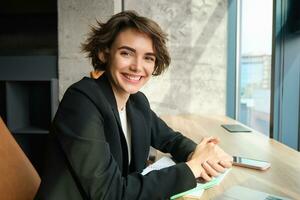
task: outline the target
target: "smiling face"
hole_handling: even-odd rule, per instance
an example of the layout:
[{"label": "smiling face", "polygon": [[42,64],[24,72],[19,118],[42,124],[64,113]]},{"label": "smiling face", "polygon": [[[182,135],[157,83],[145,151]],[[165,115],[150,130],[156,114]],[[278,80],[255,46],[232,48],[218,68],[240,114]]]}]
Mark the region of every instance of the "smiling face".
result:
[{"label": "smiling face", "polygon": [[[110,75],[110,79],[113,90],[115,95],[119,97],[129,97],[129,95],[138,92],[142,87],[151,77],[154,70],[155,62],[155,57],[152,40],[149,36],[134,29],[130,28],[120,32],[113,43],[109,51],[109,59],[107,69],[107,71]],[[99,54],[99,59],[104,60],[103,52]]]}]

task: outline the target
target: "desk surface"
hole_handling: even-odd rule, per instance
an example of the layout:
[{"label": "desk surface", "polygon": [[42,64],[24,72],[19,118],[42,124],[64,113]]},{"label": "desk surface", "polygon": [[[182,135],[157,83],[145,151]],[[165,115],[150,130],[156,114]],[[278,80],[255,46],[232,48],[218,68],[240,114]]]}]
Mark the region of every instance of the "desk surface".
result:
[{"label": "desk surface", "polygon": [[213,199],[228,189],[233,186],[238,185],[280,196],[288,197],[292,199],[300,199],[300,153],[292,149],[287,146],[267,137],[259,132],[254,131],[250,133],[229,133],[219,125],[227,123],[234,124],[238,123],[238,122],[227,117],[221,116],[210,116],[206,117],[193,115],[181,115],[179,116],[163,116],[162,119],[171,127],[175,130],[179,131],[196,142],[199,142],[203,136],[210,136],[210,135],[219,137],[221,140],[220,146],[227,152],[232,155],[237,155],[256,159],[269,161],[271,164],[271,168],[266,171],[261,171],[234,166],[233,168],[224,179],[221,184],[205,191],[201,198],[202,199]]}]

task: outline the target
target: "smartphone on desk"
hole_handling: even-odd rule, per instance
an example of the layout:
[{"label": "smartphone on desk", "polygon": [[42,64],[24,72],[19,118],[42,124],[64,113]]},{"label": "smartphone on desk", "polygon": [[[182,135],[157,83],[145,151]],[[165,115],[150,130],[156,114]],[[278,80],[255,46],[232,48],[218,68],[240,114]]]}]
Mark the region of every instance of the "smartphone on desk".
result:
[{"label": "smartphone on desk", "polygon": [[259,160],[248,158],[237,156],[233,156],[233,165],[244,167],[260,170],[267,170],[272,165],[269,162],[265,161]]}]

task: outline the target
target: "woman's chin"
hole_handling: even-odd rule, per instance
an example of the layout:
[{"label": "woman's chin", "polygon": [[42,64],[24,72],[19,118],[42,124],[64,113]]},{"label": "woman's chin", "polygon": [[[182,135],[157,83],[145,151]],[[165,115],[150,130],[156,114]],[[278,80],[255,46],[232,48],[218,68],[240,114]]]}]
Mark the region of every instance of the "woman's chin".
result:
[{"label": "woman's chin", "polygon": [[135,94],[140,90],[132,90],[128,92],[130,93],[128,94]]}]

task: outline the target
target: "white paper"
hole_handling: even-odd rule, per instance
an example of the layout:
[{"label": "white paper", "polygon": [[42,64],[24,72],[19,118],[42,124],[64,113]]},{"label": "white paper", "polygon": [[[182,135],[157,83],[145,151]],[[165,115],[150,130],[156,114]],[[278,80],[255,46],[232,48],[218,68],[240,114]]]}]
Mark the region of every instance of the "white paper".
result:
[{"label": "white paper", "polygon": [[185,195],[184,196],[184,197],[191,198],[200,198],[202,195],[204,191],[204,189],[198,189],[200,190],[196,190],[189,193]]},{"label": "white paper", "polygon": [[172,166],[176,164],[170,157],[165,156],[163,157],[151,165],[150,165],[146,168],[145,168],[141,174],[144,175],[145,175],[154,170],[158,170],[168,167]]}]

